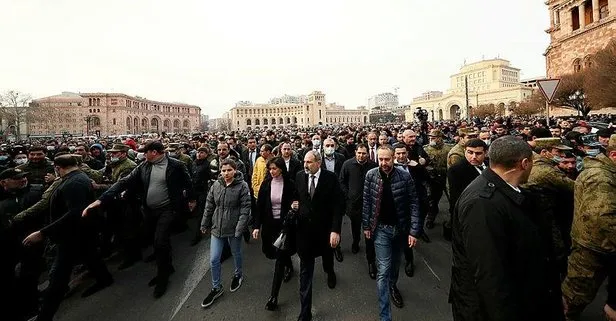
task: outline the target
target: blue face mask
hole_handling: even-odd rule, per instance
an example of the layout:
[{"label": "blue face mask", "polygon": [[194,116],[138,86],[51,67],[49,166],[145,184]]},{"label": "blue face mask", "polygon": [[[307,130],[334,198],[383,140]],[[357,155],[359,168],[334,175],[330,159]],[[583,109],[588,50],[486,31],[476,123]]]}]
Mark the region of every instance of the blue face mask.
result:
[{"label": "blue face mask", "polygon": [[587,150],[586,153],[588,156],[595,157],[599,154],[600,154],[600,150],[598,149],[589,149],[591,150]]},{"label": "blue face mask", "polygon": [[5,161],[9,158],[8,157],[7,155],[0,155],[0,161]]}]

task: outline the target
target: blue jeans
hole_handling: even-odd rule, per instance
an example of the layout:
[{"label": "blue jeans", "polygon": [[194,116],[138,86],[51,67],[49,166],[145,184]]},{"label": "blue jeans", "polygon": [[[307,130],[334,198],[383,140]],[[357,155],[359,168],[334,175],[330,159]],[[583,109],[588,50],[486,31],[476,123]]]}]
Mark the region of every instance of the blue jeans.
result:
[{"label": "blue jeans", "polygon": [[400,231],[396,226],[382,225],[378,225],[375,230],[372,236],[373,237],[376,256],[377,272],[377,291],[379,303],[381,321],[392,321],[390,305],[390,287],[395,286],[397,282],[399,274],[399,268],[402,255],[408,233],[404,231]]},{"label": "blue jeans", "polygon": [[225,241],[229,243],[234,261],[235,268],[234,276],[242,277],[242,264],[241,241],[242,237],[227,237],[219,238],[211,235],[210,254],[210,258],[212,281],[212,287],[217,289],[222,286],[221,277],[221,257]]}]

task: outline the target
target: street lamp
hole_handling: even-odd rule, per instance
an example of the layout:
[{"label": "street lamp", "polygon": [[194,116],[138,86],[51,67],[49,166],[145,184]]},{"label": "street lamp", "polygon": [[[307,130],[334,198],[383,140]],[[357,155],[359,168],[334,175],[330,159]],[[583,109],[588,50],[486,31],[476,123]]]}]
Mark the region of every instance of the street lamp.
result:
[{"label": "street lamp", "polygon": [[569,96],[569,101],[573,104],[577,111],[579,117],[581,114],[581,108],[584,101],[586,97],[584,93],[579,90],[577,90]]},{"label": "street lamp", "polygon": [[89,115],[84,118],[86,122],[86,136],[89,136],[90,124],[91,120],[92,122],[93,116]]}]

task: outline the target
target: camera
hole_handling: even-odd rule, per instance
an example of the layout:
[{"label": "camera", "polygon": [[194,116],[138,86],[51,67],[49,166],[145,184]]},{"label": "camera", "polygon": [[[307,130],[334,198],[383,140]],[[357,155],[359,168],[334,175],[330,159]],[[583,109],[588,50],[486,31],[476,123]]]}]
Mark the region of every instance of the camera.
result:
[{"label": "camera", "polygon": [[428,121],[428,111],[419,107],[417,107],[417,109],[414,114],[415,118],[421,122],[423,123]]}]

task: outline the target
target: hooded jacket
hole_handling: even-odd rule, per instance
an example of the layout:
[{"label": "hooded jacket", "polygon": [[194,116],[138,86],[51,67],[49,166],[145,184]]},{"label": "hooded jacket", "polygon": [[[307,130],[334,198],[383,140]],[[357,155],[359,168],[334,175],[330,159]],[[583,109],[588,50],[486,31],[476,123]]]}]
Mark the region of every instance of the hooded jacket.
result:
[{"label": "hooded jacket", "polygon": [[250,193],[248,185],[244,180],[242,172],[236,171],[234,179],[230,185],[226,186],[224,179],[220,177],[214,182],[207,196],[206,205],[201,224],[202,228],[210,229],[212,235],[219,238],[228,237],[240,237],[246,228],[251,209],[251,202]]},{"label": "hooded jacket", "polygon": [[574,215],[571,234],[573,241],[589,249],[604,253],[616,253],[616,196],[616,163],[602,153],[595,157],[587,157],[583,159],[584,169],[575,181],[574,196]]}]

